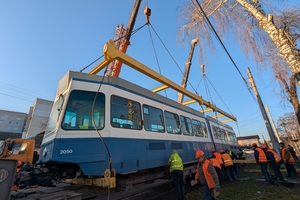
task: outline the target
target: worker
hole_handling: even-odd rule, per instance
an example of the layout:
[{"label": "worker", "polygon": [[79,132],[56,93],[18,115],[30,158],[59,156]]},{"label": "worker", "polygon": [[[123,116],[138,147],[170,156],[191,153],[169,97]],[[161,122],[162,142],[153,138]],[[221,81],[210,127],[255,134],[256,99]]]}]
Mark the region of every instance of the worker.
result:
[{"label": "worker", "polygon": [[299,159],[298,158],[294,149],[291,145],[288,145],[288,148],[293,157],[295,161]]},{"label": "worker", "polygon": [[218,161],[222,168],[222,165],[224,165],[222,158],[220,153],[214,150],[212,150],[212,153]]},{"label": "worker", "polygon": [[181,157],[180,157],[176,151],[174,151],[170,156],[168,163],[170,166],[170,172],[172,176],[173,184],[174,185],[178,200],[184,200],[185,198],[185,189],[183,173],[183,165]]},{"label": "worker", "polygon": [[219,162],[216,158],[214,154],[212,154],[211,158],[208,158],[210,162],[211,162],[215,169],[217,173],[220,185],[222,184],[222,171],[221,166]]},{"label": "worker", "polygon": [[[225,169],[224,162],[222,156],[221,156],[224,151],[225,150],[220,149],[222,150],[219,150],[219,154],[221,157],[222,162],[220,162],[224,164],[220,164],[222,169],[222,174],[226,174]],[[217,154],[215,154],[216,156],[216,158],[218,158]]]},{"label": "worker", "polygon": [[[233,152],[228,150],[227,148],[225,151],[225,152],[230,155],[230,156],[232,160],[236,160],[237,159],[237,155]],[[236,177],[238,176],[238,174],[239,164],[237,163],[233,163],[234,165],[234,169]]]},{"label": "worker", "polygon": [[197,150],[196,153],[195,157],[198,159],[198,163],[195,178],[197,180],[203,185],[204,185],[204,196],[203,200],[217,200],[217,199],[213,191],[215,189],[218,193],[220,190],[220,186],[218,176],[216,171],[212,164],[209,160],[205,158],[204,153],[202,150]]},{"label": "worker", "polygon": [[246,159],[246,154],[244,150],[243,149],[239,149],[239,155],[238,153],[239,159],[244,160]]},{"label": "worker", "polygon": [[272,149],[268,148],[264,145],[261,145],[260,147],[266,154],[268,161],[270,161],[270,167],[271,165],[274,170],[275,176],[276,181],[277,180],[284,181],[284,179],[280,170],[280,168],[283,163],[283,162],[279,155]]},{"label": "worker", "polygon": [[229,154],[223,151],[219,151],[222,152],[221,155],[224,163],[225,171],[226,174],[229,179],[229,181],[237,180],[237,179],[234,169],[234,165],[232,159]]},{"label": "worker", "polygon": [[296,177],[294,178],[298,177],[297,173],[293,165],[293,164],[295,161],[292,155],[288,149],[289,148],[286,148],[284,143],[282,142],[279,143],[281,150],[281,158],[285,164],[288,175],[287,177]]},{"label": "worker", "polygon": [[270,177],[269,173],[267,169],[267,164],[268,162],[267,157],[264,151],[259,147],[258,147],[256,143],[254,143],[253,142],[252,147],[254,151],[254,156],[256,161],[260,166],[262,173],[266,181],[266,182],[271,183]]}]

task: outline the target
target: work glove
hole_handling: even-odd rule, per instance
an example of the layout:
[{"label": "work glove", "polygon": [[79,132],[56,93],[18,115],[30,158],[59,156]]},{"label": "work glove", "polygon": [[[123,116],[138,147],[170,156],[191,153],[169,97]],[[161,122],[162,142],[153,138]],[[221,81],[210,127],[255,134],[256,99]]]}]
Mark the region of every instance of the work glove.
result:
[{"label": "work glove", "polygon": [[217,192],[220,192],[220,188],[221,189],[220,185],[216,185],[215,188]]}]

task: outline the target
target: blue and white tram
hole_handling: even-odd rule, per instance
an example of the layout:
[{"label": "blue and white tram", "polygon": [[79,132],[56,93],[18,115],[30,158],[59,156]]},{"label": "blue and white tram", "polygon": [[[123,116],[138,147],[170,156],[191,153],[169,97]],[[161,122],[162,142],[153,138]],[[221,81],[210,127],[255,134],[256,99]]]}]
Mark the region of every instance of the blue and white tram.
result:
[{"label": "blue and white tram", "polygon": [[[115,169],[117,174],[126,174],[148,169],[158,168],[166,166],[170,154],[175,150],[179,153],[185,164],[196,163],[195,151],[202,148],[209,156],[211,150],[215,148],[214,144],[219,148],[229,144],[229,141],[220,139],[215,135],[213,127],[217,124],[197,111],[117,77],[104,77],[70,71],[60,80],[55,101],[50,116],[41,147],[39,163],[51,163],[66,169],[78,167],[85,176],[103,176],[105,170],[110,166]],[[232,134],[232,129],[222,125],[225,131]],[[71,175],[75,172],[66,170],[67,174]],[[208,133],[209,129],[213,129],[213,134]],[[207,128],[207,122],[211,124]]]},{"label": "blue and white tram", "polygon": [[237,154],[238,152],[239,154],[239,147],[237,141],[236,136],[232,127],[217,120],[209,116],[206,116],[207,124],[210,132],[213,139],[214,146],[216,151],[223,150],[227,149],[232,151]]}]

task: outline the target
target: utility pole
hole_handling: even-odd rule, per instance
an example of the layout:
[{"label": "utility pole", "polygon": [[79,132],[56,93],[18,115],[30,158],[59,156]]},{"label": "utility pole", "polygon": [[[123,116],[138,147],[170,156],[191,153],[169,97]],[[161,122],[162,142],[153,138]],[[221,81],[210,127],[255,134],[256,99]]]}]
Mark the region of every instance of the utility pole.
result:
[{"label": "utility pole", "polygon": [[[198,39],[193,39],[191,42],[191,47],[187,62],[186,61],[186,66],[183,78],[182,85],[180,85],[184,88],[186,88],[186,86],[189,74],[191,63],[192,59],[195,46],[198,41]],[[182,93],[178,93],[178,102],[181,103],[183,102],[183,95]]]},{"label": "utility pole", "polygon": [[268,117],[262,101],[259,94],[257,89],[253,78],[251,72],[249,68],[247,68],[248,76],[249,78],[250,86],[253,90],[256,96],[259,106],[260,109],[264,120],[264,122],[268,131],[271,141],[273,145],[273,149],[275,150],[278,155],[280,155],[280,151],[279,144],[275,137],[275,135],[271,126],[271,124]]},{"label": "utility pole", "polygon": [[280,139],[275,125],[271,114],[269,109],[267,105],[265,106],[266,112],[267,112],[272,125],[274,131],[276,135],[277,141],[278,142],[280,142]]}]

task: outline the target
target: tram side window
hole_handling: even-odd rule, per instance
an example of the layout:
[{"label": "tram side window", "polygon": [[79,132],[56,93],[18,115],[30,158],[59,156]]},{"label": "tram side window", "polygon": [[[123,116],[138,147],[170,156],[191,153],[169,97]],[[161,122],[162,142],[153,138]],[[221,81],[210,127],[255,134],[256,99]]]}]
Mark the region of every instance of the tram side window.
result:
[{"label": "tram side window", "polygon": [[235,133],[231,133],[233,134],[233,142],[237,142],[237,139]]},{"label": "tram side window", "polygon": [[205,122],[201,122],[197,120],[192,119],[194,120],[192,120],[193,126],[193,130],[195,134],[195,136],[200,137],[205,137],[207,138],[208,136],[207,131],[206,124]]},{"label": "tram side window", "polygon": [[204,137],[202,130],[201,123],[200,121],[196,120],[193,119],[192,121],[193,129],[195,136],[200,137]]},{"label": "tram side window", "polygon": [[66,130],[95,130],[94,125],[99,129],[104,129],[104,124],[105,118],[104,120],[105,97],[103,93],[98,93],[97,98],[93,107],[93,104],[96,94],[95,92],[81,91],[75,90],[71,92],[67,105],[66,111],[64,115],[64,119],[63,121],[62,128]]},{"label": "tram side window", "polygon": [[230,132],[229,131],[230,141],[235,142],[236,142],[236,137],[234,133]]},{"label": "tram side window", "polygon": [[177,114],[166,111],[164,113],[165,117],[166,125],[167,132],[173,134],[181,134],[180,124],[179,117]]},{"label": "tram side window", "polygon": [[141,108],[140,104],[138,102],[124,98],[118,96],[112,95],[111,98],[111,124],[112,126],[117,128],[132,129],[140,130],[142,129]]},{"label": "tram side window", "polygon": [[213,134],[215,139],[221,139],[220,132],[220,128],[215,126],[212,126],[213,130]]},{"label": "tram side window", "polygon": [[229,132],[226,130],[225,131],[225,141],[231,141],[230,138]]},{"label": "tram side window", "polygon": [[180,116],[181,125],[181,129],[184,135],[188,135],[193,136],[194,134],[192,129],[192,125],[191,120],[190,118],[184,116]]},{"label": "tram side window", "polygon": [[221,140],[225,140],[225,130],[220,128],[219,129],[219,135]]},{"label": "tram side window", "polygon": [[143,113],[144,127],[146,131],[159,132],[165,132],[165,130],[163,114],[162,110],[151,106],[145,105],[143,105]]},{"label": "tram side window", "polygon": [[202,134],[203,132],[204,137],[208,138],[208,136],[206,124],[205,122],[201,122]]}]

